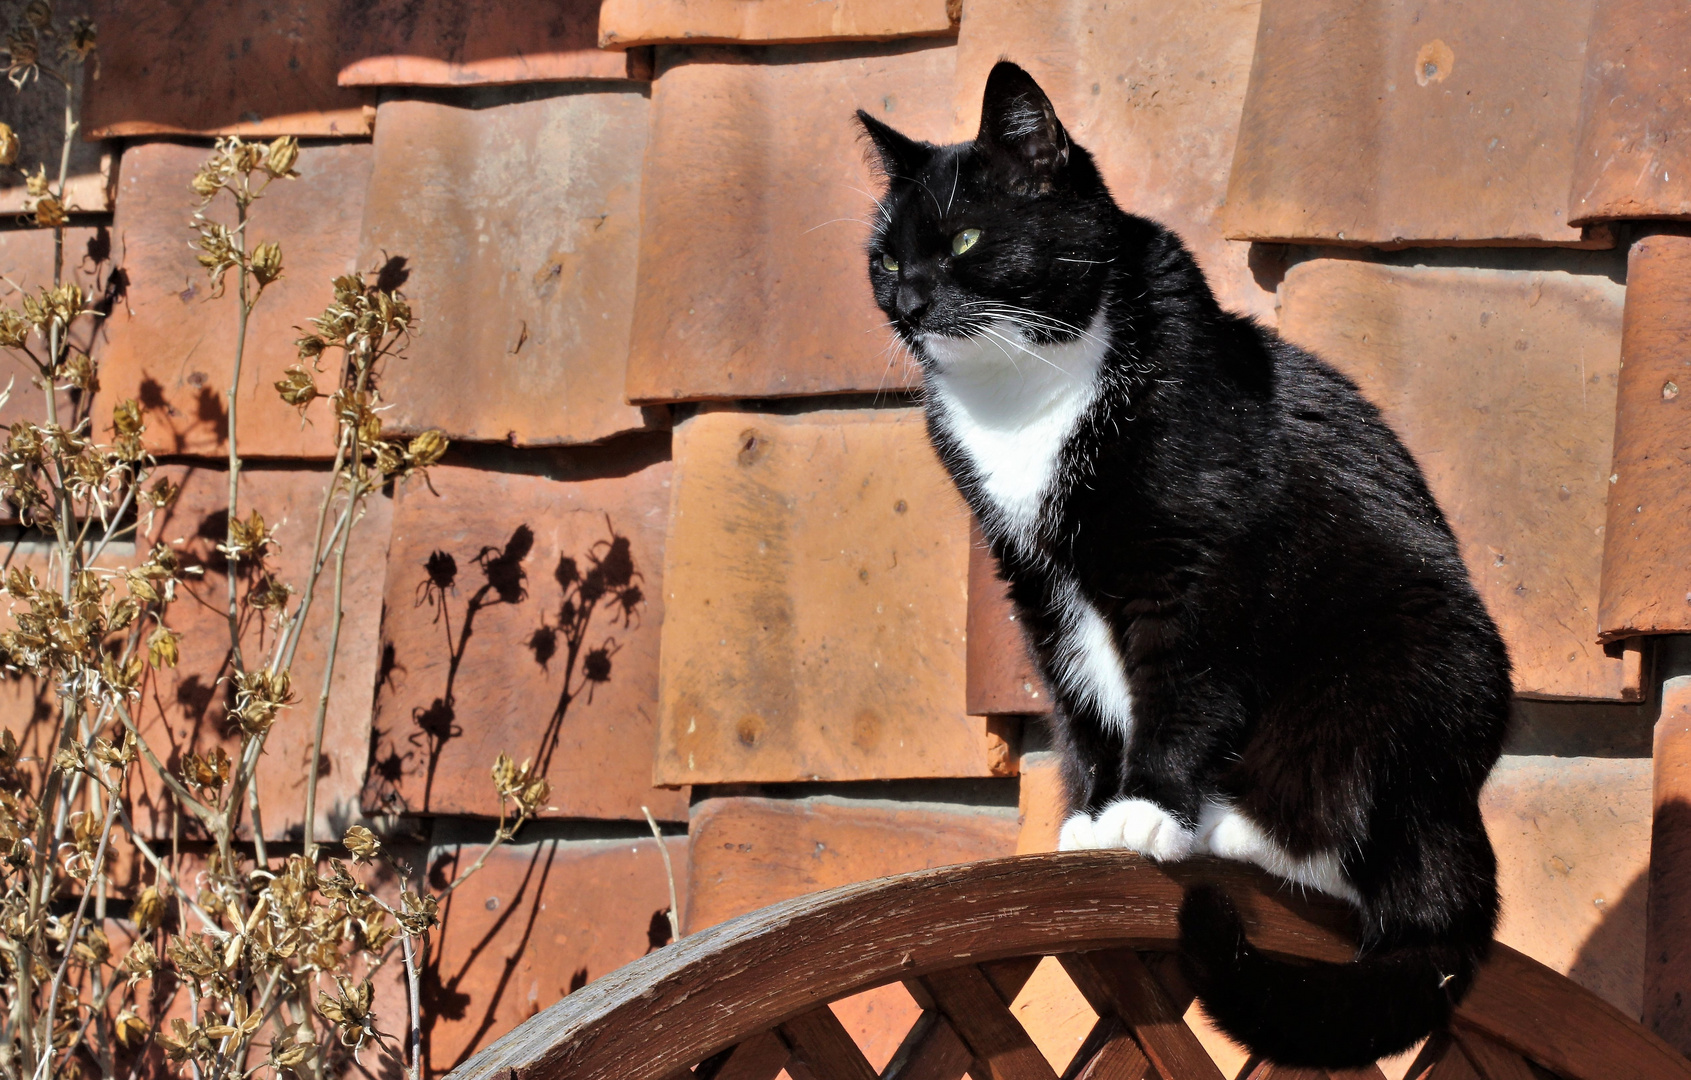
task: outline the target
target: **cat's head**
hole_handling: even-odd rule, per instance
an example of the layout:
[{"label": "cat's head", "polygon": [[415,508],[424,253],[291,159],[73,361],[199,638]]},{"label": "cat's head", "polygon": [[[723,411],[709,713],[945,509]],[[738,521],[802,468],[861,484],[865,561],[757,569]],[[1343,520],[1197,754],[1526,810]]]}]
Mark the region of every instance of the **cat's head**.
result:
[{"label": "cat's head", "polygon": [[857,115],[872,144],[887,185],[876,227],[867,248],[870,281],[878,304],[921,363],[932,367],[940,339],[971,338],[1011,329],[1036,342],[1069,340],[1086,329],[1100,305],[1113,251],[1113,204],[1089,153],[1072,142],[1046,95],[1028,73],[1009,61],[999,61],[986,82],[979,133],[973,141],[943,147],[909,138],[861,110]]}]

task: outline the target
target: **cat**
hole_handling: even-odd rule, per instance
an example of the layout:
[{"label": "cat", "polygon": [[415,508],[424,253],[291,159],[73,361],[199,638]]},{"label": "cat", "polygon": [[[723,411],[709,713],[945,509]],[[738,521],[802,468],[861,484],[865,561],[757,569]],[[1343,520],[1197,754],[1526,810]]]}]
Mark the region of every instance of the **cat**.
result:
[{"label": "cat", "polygon": [[873,296],[920,367],[928,436],[979,521],[1054,700],[1051,722],[1072,813],[1061,828],[1061,848],[1127,848],[1160,861],[1206,853],[1257,864],[1289,881],[1345,899],[1359,911],[1362,937],[1354,962],[1319,964],[1273,960],[1251,946],[1230,900],[1214,886],[1190,889],[1180,911],[1182,965],[1211,1019],[1253,1053],[1287,1066],[1354,1067],[1403,1050],[1446,1024],[1487,953],[1499,913],[1495,863],[1477,796],[1502,747],[1512,690],[1508,651],[1471,582],[1456,541],[1413,458],[1351,382],[1320,359],[1217,303],[1196,261],[1173,232],[1118,208],[1089,153],[1071,140],[1046,95],[1022,68],[1001,60],[987,78],[978,136],[946,147],[907,137],[865,112],[857,113],[887,187],[867,250]]}]

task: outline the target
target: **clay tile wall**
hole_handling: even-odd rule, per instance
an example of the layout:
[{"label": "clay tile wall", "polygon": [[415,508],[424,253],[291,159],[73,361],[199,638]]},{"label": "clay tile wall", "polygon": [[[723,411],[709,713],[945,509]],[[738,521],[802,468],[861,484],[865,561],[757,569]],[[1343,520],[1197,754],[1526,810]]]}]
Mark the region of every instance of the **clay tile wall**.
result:
[{"label": "clay tile wall", "polygon": [[[669,942],[667,849],[685,933],[781,899],[893,872],[1051,847],[1066,808],[1045,717],[1051,706],[989,555],[927,442],[913,369],[865,287],[863,247],[877,194],[854,109],[936,143],[973,136],[985,72],[1004,55],[1033,71],[1124,207],[1179,231],[1225,303],[1334,362],[1381,408],[1422,464],[1516,661],[1517,725],[1483,805],[1502,870],[1505,938],[1684,1044],[1691,964],[1664,943],[1691,936],[1667,883],[1691,880],[1691,827],[1668,810],[1691,740],[1652,736],[1667,679],[1691,670],[1667,636],[1691,633],[1691,489],[1684,410],[1691,399],[1691,239],[1664,218],[1691,217],[1691,24],[1671,0],[1549,0],[1524,18],[1514,2],[1367,0],[760,1],[86,0],[100,27],[100,77],[83,87],[88,138],[72,153],[67,271],[102,299],[96,417],[134,397],[181,500],[142,539],[176,542],[207,567],[198,595],[225,596],[219,540],[235,318],[194,257],[189,180],[217,134],[303,136],[298,179],[276,182],[255,210],[250,241],[281,240],[286,270],[255,312],[238,392],[242,503],[277,523],[282,569],[299,574],[334,446],[271,390],[336,276],[360,269],[405,294],[420,321],[382,388],[389,435],[443,429],[454,445],[440,466],[382,492],[358,527],[326,731],[318,835],[364,821],[407,846],[437,892],[487,849],[499,810],[489,772],[498,753],[538,762],[552,789],[535,820],[445,904],[422,1001],[434,1075],[592,979]],[[224,741],[220,609],[182,606],[183,663],[154,686],[142,723],[175,756]],[[1062,976],[1041,968],[1009,995],[1058,1075],[1093,1016]],[[300,836],[311,704],[273,734],[260,781],[271,841]],[[52,237],[22,217],[22,180],[0,182],[0,304],[52,280]],[[839,1003],[835,1012],[880,1068],[918,1010],[896,986]],[[27,168],[52,151],[56,115],[7,90],[0,104]],[[323,677],[328,605],[307,624],[293,678],[312,705]],[[171,835],[157,783],[137,788],[143,833]],[[44,389],[18,377],[0,424],[41,412]],[[25,724],[38,689],[0,681],[3,722]],[[392,977],[379,987],[378,1015],[403,1015],[406,988]],[[1208,1031],[1217,1066],[1235,1076],[1244,1058]],[[8,509],[0,536],[24,537]]]}]

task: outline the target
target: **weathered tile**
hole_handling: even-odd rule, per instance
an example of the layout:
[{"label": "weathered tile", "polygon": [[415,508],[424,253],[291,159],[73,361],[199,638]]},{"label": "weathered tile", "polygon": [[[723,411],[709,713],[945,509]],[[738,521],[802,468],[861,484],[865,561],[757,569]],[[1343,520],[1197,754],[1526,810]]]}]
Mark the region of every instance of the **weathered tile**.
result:
[{"label": "weathered tile", "polygon": [[[115,258],[126,274],[127,294],[104,324],[108,342],[101,354],[101,403],[136,397],[146,411],[148,447],[158,454],[226,455],[227,395],[237,334],[238,308],[233,280],[226,280],[226,296],[213,299],[209,279],[197,261],[190,221],[200,202],[187,185],[208,152],[204,147],[163,142],[128,146],[123,156],[120,200],[112,232]],[[299,154],[300,179],[272,183],[251,211],[248,243],[281,242],[284,273],[260,298],[249,323],[238,415],[238,440],[245,455],[332,458],[333,430],[318,411],[313,425],[303,425],[297,411],[280,400],[271,385],[296,358],[297,328],[332,300],[331,278],[357,269],[358,231],[372,159],[369,144],[307,145]],[[232,223],[234,212],[225,195],[215,205],[214,218]],[[398,371],[408,360],[389,360],[389,371]],[[424,314],[418,340],[432,328]]]},{"label": "weathered tile", "polygon": [[[239,740],[227,730],[228,674],[227,563],[214,549],[224,539],[229,475],[223,467],[168,465],[158,471],[183,486],[179,500],[156,516],[141,552],[113,550],[108,561],[132,566],[158,540],[182,550],[185,563],[205,566],[203,579],[180,586],[179,600],[167,611],[167,624],[181,635],[179,666],[159,672],[144,693],[137,722],[159,759],[175,770],[184,754],[222,746],[232,754]],[[370,715],[378,671],[382,576],[392,519],[391,500],[379,495],[371,498],[349,546],[341,608],[344,612],[326,719],[317,798],[317,836],[339,836],[348,823],[360,820],[359,796],[370,751]],[[296,704],[282,712],[268,737],[257,780],[267,837],[300,836],[317,701],[321,692],[335,607],[332,562],[321,579],[290,670]],[[327,470],[251,467],[242,472],[239,516],[258,510],[273,527],[277,545],[268,563],[277,577],[303,592],[318,509],[327,483]],[[172,817],[159,798],[163,787],[148,769],[137,767],[135,818],[145,836],[168,836]],[[255,616],[243,624],[242,646],[249,668],[271,654],[275,626]],[[243,572],[242,593],[254,582]]]},{"label": "weathered tile", "polygon": [[429,100],[394,100],[382,104],[360,251],[363,266],[404,259],[404,290],[423,323],[404,364],[395,365],[384,385],[394,404],[384,421],[402,432],[438,426],[454,439],[543,444],[590,442],[646,426],[642,410],[623,400],[638,245],[642,155],[646,145],[647,99],[638,87],[581,86],[493,89],[455,96],[450,104]]},{"label": "weathered tile", "polygon": [[1629,255],[1627,294],[1623,325],[1613,461],[1604,548],[1600,626],[1604,639],[1691,630],[1691,531],[1685,527],[1691,511],[1691,487],[1686,481],[1691,452],[1685,433],[1691,420],[1691,325],[1691,236],[1656,235],[1637,240]]},{"label": "weathered tile", "polygon": [[1264,0],[1250,84],[1227,194],[1226,229],[1231,237],[1258,240],[1312,239],[1361,244],[1492,242],[1525,244],[1581,242],[1581,231],[1569,226],[1566,194],[1573,168],[1585,37],[1596,0],[1552,0],[1535,6],[1530,20],[1508,3],[1469,4],[1456,0]]},{"label": "weathered tile", "polygon": [[780,5],[730,0],[605,0],[599,12],[599,43],[606,48],[623,48],[631,45],[722,42],[747,44],[871,40],[955,34],[962,5],[960,0],[842,0]]},{"label": "weathered tile", "polygon": [[408,0],[361,0],[342,5],[340,24],[342,65],[337,79],[341,86],[454,86],[560,80],[648,78],[649,57],[601,51],[597,46],[599,0],[523,0],[455,0],[420,5]]},{"label": "weathered tile", "polygon": [[[55,241],[52,230],[20,228],[0,230],[0,306],[20,310],[22,295],[54,286]],[[105,311],[114,306],[122,281],[113,281],[111,233],[107,228],[67,228],[64,243],[63,281],[76,281]],[[6,352],[0,367],[0,389],[11,386],[5,401],[0,404],[0,426],[23,420],[46,422],[45,396],[33,365],[17,354]],[[104,320],[81,320],[71,340],[80,348],[92,348],[103,335]],[[81,393],[60,392],[55,403],[61,420],[77,417],[76,410],[93,404],[83,402]],[[0,520],[15,520],[15,506],[0,500]]]},{"label": "weathered tile", "polygon": [[[959,33],[954,140],[971,139],[978,129],[981,97],[988,70],[1002,56],[1022,64],[1038,80],[1076,141],[1093,153],[1116,201],[1129,211],[1156,220],[1179,233],[1193,251],[1222,302],[1232,308],[1273,321],[1273,283],[1259,284],[1250,262],[1250,245],[1223,237],[1222,215],[1256,38],[1259,6],[1210,0],[1066,0],[1055,4],[1038,0],[969,0]],[[944,132],[911,132],[943,142]]]},{"label": "weathered tile", "polygon": [[787,415],[707,410],[678,427],[675,437],[675,496],[667,549],[657,779],[669,783],[989,775],[986,720],[965,714],[964,679],[968,515],[930,448],[917,409],[863,409]]},{"label": "weathered tile", "polygon": [[208,134],[344,136],[368,135],[373,118],[373,99],[366,90],[336,86],[343,37],[340,0],[240,0],[211,7],[196,0],[168,0],[142,5],[120,0],[92,0],[93,15],[99,28],[100,77],[88,83],[84,125],[90,136],[110,138],[166,134]]},{"label": "weathered tile", "polygon": [[1053,751],[1024,754],[1020,762],[1019,801],[1019,830],[1016,854],[1056,851],[1061,824],[1067,814],[1067,799],[1062,782],[1058,757]]},{"label": "weathered tile", "polygon": [[1691,217],[1691,146],[1682,134],[1691,123],[1691,99],[1685,92],[1686,73],[1691,66],[1691,8],[1676,0],[1597,0],[1586,46],[1583,98],[1571,187],[1569,217],[1575,223],[1620,218]]},{"label": "weathered tile", "polygon": [[910,132],[943,132],[949,123],[955,47],[919,42],[882,45],[659,48],[642,193],[641,252],[627,385],[630,400],[762,397],[898,388],[914,384],[916,371],[893,346],[868,287],[863,251],[876,186],[860,144],[852,110],[862,107]]},{"label": "weathered tile", "polygon": [[1624,660],[1608,658],[1596,642],[1598,594],[1615,409],[1623,287],[1603,275],[1387,265],[1327,258],[1293,266],[1281,288],[1281,330],[1287,338],[1313,350],[1356,380],[1415,455],[1459,540],[1476,585],[1511,648],[1517,692],[1536,697],[1619,698],[1637,695],[1636,673],[1627,676]]},{"label": "weathered tile", "polygon": [[966,696],[968,712],[973,715],[1017,714],[1037,714],[1049,712],[1051,699],[1032,661],[1006,584],[998,575],[997,566],[980,533],[978,522],[972,519],[968,569],[969,581],[967,624]]},{"label": "weathered tile", "polygon": [[1691,678],[1682,676],[1664,680],[1661,714],[1655,729],[1652,787],[1653,820],[1649,848],[1649,878],[1643,976],[1643,1022],[1682,1053],[1691,1053],[1691,816]]},{"label": "weathered tile", "polygon": [[895,806],[881,800],[866,801],[821,797],[792,800],[751,797],[709,798],[693,805],[689,831],[689,866],[684,931],[690,933],[776,902],[846,884],[909,871],[1011,854],[1016,844],[1016,819],[1002,811],[927,803]]},{"label": "weathered tile", "polygon": [[1481,797],[1487,828],[1498,857],[1503,912],[1497,939],[1562,972],[1633,1017],[1640,1016],[1644,961],[1646,876],[1650,861],[1651,761],[1641,758],[1563,758],[1506,756],[1500,761]]},{"label": "weathered tile", "polygon": [[552,783],[549,816],[642,819],[642,804],[668,821],[686,818],[685,794],[651,787],[658,691],[658,646],[664,615],[663,565],[671,469],[664,438],[656,437],[527,461],[528,472],[442,466],[430,471],[433,490],[412,484],[398,495],[386,577],[382,673],[373,722],[375,743],[365,800],[372,812],[497,815],[501,809],[488,772],[499,752],[535,761]]},{"label": "weathered tile", "polygon": [[[32,173],[43,167],[49,180],[56,183],[64,145],[65,106],[63,85],[47,78],[32,81],[20,91],[9,88],[0,93],[0,121],[10,126],[20,141],[14,169],[0,169],[0,214],[12,215],[24,213],[26,193],[23,171]],[[73,137],[66,176],[65,205],[72,212],[103,212],[110,209],[114,152],[111,144],[84,140],[79,133]],[[79,83],[73,92],[79,103],[84,91]]]},{"label": "weathered tile", "polygon": [[[589,840],[530,838],[526,832],[519,843],[503,846],[441,906],[442,926],[431,935],[431,958],[423,978],[423,1019],[431,1073],[441,1076],[478,1049],[580,987],[668,942],[669,887],[663,860],[653,837]],[[437,833],[428,873],[438,889],[483,853],[478,843],[445,843]],[[667,838],[679,896],[685,896],[688,885],[686,837]]]}]

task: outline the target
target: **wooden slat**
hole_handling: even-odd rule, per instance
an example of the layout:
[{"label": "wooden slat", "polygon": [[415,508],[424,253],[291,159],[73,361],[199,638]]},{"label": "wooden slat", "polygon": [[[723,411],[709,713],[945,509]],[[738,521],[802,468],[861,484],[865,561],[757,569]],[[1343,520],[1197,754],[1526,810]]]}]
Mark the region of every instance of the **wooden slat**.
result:
[{"label": "wooden slat", "polygon": [[[958,1080],[967,1073],[976,1072],[989,1077],[990,1072],[983,1063],[974,1062],[973,1055],[937,1006],[927,988],[918,979],[909,979],[903,985],[925,1012],[907,1035],[882,1075],[882,1080]],[[1040,956],[1013,958],[981,965],[981,969],[1002,1001],[1012,1003],[1039,964]]]},{"label": "wooden slat", "polygon": [[973,1056],[944,1015],[936,1009],[926,1009],[906,1036],[883,1072],[881,1080],[960,1080],[970,1068]]},{"label": "wooden slat", "polygon": [[1001,1000],[1007,1005],[1012,1004],[1030,978],[1042,959],[1038,956],[1027,956],[992,962],[979,965],[980,970],[991,984]]},{"label": "wooden slat", "polygon": [[1457,1012],[1457,1024],[1479,1031],[1568,1080],[1606,1080],[1622,1076],[1642,1080],[1691,1080],[1691,1064],[1661,1039],[1588,990],[1508,947],[1496,942],[1471,991]]},{"label": "wooden slat", "polygon": [[785,1043],[772,1032],[763,1032],[750,1037],[728,1052],[725,1057],[703,1066],[694,1074],[697,1080],[775,1080],[789,1059],[790,1053]]},{"label": "wooden slat", "polygon": [[1149,1061],[1122,1022],[1114,1016],[1106,1016],[1098,1020],[1064,1072],[1062,1080],[1143,1080],[1152,1075]]},{"label": "wooden slat", "polygon": [[977,1059],[987,1067],[993,1080],[1056,1080],[1055,1073],[985,974],[977,967],[969,965],[924,976],[920,981]]},{"label": "wooden slat", "polygon": [[1442,1054],[1424,1075],[1424,1080],[1482,1080],[1458,1044],[1452,1040],[1448,1041]]},{"label": "wooden slat", "polygon": [[1256,1061],[1249,1064],[1242,1074],[1243,1080],[1385,1080],[1384,1075],[1377,1065],[1371,1064],[1363,1068],[1347,1069],[1329,1069],[1280,1065],[1264,1061]]},{"label": "wooden slat", "polygon": [[1131,1030],[1160,1076],[1174,1080],[1222,1080],[1221,1073],[1184,1020],[1183,1016],[1133,949],[1114,949],[1080,954],[1065,954],[1059,957],[1071,979],[1100,1015],[1112,1013],[1120,1017]]},{"label": "wooden slat", "polygon": [[785,1022],[778,1030],[793,1052],[786,1068],[793,1080],[877,1080],[877,1074],[832,1010],[825,1005]]},{"label": "wooden slat", "polygon": [[1483,1080],[1534,1080],[1532,1069],[1524,1059],[1513,1051],[1474,1031],[1458,1029],[1453,1033],[1463,1052]]}]

